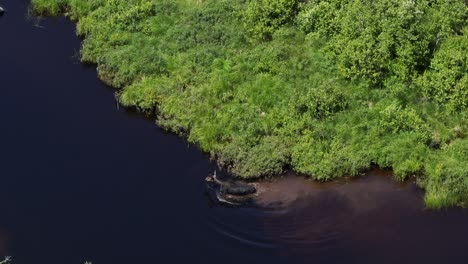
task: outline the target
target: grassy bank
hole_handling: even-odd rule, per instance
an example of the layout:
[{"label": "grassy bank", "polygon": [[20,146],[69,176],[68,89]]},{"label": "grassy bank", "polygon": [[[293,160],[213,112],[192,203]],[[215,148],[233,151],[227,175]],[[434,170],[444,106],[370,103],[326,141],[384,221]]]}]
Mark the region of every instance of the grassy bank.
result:
[{"label": "grassy bank", "polygon": [[442,1],[338,0],[127,0],[32,0],[35,13],[45,15],[66,14],[78,23],[77,33],[84,37],[80,60],[86,63],[96,63],[100,78],[118,89],[122,104],[156,116],[159,125],[186,138],[200,147],[233,173],[242,177],[254,177],[280,174],[286,167],[324,182],[344,175],[356,175],[373,164],[393,169],[397,181],[416,175],[421,186],[426,189],[425,203],[432,208],[468,204],[468,73],[468,9],[463,0]]}]

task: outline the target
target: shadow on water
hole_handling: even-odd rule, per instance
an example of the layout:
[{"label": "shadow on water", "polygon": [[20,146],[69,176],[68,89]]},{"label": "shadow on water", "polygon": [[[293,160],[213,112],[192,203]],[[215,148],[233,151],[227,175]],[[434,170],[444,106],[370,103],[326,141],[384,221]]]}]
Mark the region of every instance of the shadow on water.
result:
[{"label": "shadow on water", "polygon": [[465,210],[453,209],[434,212],[424,210],[420,191],[412,184],[398,184],[376,170],[354,181],[320,184],[291,176],[261,183],[264,191],[255,199],[255,206],[226,208],[206,198],[204,177],[215,168],[199,150],[174,136],[163,132],[152,122],[116,107],[113,91],[97,80],[94,68],[77,63],[76,54],[80,47],[80,41],[75,35],[74,24],[63,18],[42,19],[39,25],[27,18],[28,0],[5,0],[0,2],[9,12],[0,19],[0,148],[0,255],[13,255],[15,264],[43,263],[54,264],[93,262],[97,264],[162,263],[464,263],[468,255],[468,214]]}]

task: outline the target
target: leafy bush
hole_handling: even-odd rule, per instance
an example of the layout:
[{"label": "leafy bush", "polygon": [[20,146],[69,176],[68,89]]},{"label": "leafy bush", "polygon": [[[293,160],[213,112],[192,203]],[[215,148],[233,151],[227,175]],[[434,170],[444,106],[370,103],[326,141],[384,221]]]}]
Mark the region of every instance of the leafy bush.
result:
[{"label": "leafy bush", "polygon": [[259,36],[263,39],[269,40],[276,30],[286,23],[291,22],[293,18],[298,5],[298,0],[277,0],[273,1],[269,0],[251,0],[249,3],[244,13],[242,14],[245,18],[246,24],[250,27],[252,33]]},{"label": "leafy bush", "polygon": [[453,36],[449,38],[442,44],[440,49],[435,55],[431,63],[429,70],[425,72],[421,85],[426,95],[442,105],[445,105],[453,111],[463,111],[468,109],[468,49],[468,28],[465,28],[462,35]]}]

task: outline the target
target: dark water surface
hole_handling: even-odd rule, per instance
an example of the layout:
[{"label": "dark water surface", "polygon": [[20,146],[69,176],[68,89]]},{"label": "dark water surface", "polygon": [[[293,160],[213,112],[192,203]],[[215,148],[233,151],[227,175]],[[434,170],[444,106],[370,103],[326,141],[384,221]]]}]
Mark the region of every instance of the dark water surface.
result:
[{"label": "dark water surface", "polygon": [[97,80],[95,69],[78,63],[76,56],[80,46],[73,24],[64,18],[46,19],[37,27],[27,16],[28,0],[4,0],[0,3],[9,11],[0,21],[0,256],[12,255],[16,264],[81,264],[87,259],[95,264],[164,263],[462,263],[468,263],[468,211],[453,209],[436,212],[425,211],[421,199],[422,193],[412,184],[398,185],[378,171],[370,172],[367,176],[354,181],[320,185],[292,177],[264,184],[269,191],[259,198],[260,207],[228,208],[211,203],[205,194],[204,178],[214,167],[202,153],[182,140],[161,131],[151,122],[116,107],[113,91]]}]

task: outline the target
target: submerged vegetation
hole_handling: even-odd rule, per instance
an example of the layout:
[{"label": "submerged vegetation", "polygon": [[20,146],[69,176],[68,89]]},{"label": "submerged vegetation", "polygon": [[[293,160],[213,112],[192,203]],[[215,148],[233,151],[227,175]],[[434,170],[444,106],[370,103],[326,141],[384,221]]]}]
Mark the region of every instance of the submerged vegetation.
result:
[{"label": "submerged vegetation", "polygon": [[0,261],[0,264],[7,264],[11,263],[11,258],[12,257],[8,256],[3,259],[5,260]]},{"label": "submerged vegetation", "polygon": [[393,169],[396,179],[403,180],[414,175],[426,190],[425,203],[432,208],[457,205],[468,206],[468,19],[468,6],[463,0],[200,0],[33,0],[33,9],[37,14],[54,15],[65,13],[78,23],[77,33],[84,38],[80,59],[86,63],[96,63],[100,79],[118,89],[121,104],[155,116],[160,126],[186,137],[236,175],[243,177],[254,177],[279,174],[287,167],[321,182],[345,175],[357,175],[374,164]]}]

